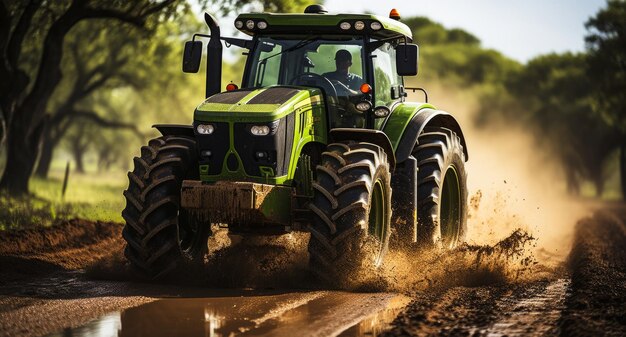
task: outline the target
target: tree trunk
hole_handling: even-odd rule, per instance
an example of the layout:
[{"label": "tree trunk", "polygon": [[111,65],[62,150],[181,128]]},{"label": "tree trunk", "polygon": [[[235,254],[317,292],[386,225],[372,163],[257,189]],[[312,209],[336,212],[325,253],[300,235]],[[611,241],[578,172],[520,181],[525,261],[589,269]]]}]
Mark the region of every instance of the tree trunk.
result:
[{"label": "tree trunk", "polygon": [[52,140],[48,133],[46,132],[43,139],[42,144],[40,155],[36,170],[35,175],[40,178],[47,179],[52,160],[55,146],[56,146],[56,141]]},{"label": "tree trunk", "polygon": [[7,154],[6,166],[0,182],[0,189],[8,191],[12,195],[23,195],[28,193],[28,183],[34,167],[36,159],[36,146],[32,143],[37,141],[39,137],[25,137],[24,134],[27,134],[27,127],[12,130],[16,132],[9,133],[6,138]]},{"label": "tree trunk", "polygon": [[622,183],[622,200],[626,200],[626,138],[622,140],[622,145],[619,152],[620,152],[619,160],[620,174],[620,179]]},{"label": "tree trunk", "polygon": [[76,172],[81,173],[85,173],[83,161],[84,161],[84,150],[80,145],[76,145],[74,146],[73,147],[73,154],[76,166]]},{"label": "tree trunk", "polygon": [[81,144],[80,143],[80,139],[76,139],[74,144],[72,147],[72,153],[74,156],[74,160],[76,163],[76,172],[81,173],[85,173],[85,165],[83,165],[83,161],[85,153],[86,147]]},{"label": "tree trunk", "polygon": [[596,190],[596,196],[597,198],[601,198],[604,192],[604,178],[602,174],[598,174],[593,178],[593,182],[595,186]]}]

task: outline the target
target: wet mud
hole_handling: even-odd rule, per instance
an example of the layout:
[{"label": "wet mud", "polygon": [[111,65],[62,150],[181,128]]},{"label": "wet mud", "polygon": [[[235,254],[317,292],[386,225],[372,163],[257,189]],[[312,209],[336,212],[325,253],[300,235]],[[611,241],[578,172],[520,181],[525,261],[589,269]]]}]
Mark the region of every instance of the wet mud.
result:
[{"label": "wet mud", "polygon": [[[211,252],[201,269],[188,269],[163,283],[144,282],[131,272],[122,254],[121,224],[74,221],[46,229],[0,233],[0,336],[34,336],[50,334],[103,335],[107,331],[120,331],[119,336],[139,335],[141,330],[157,336],[163,331],[184,331],[186,335],[255,335],[350,336],[373,335],[391,336],[464,335],[484,336],[595,335],[625,335],[626,269],[626,231],[624,206],[603,209],[578,222],[568,263],[548,264],[541,254],[550,255],[550,251],[524,230],[513,230],[503,239],[491,244],[465,244],[451,251],[423,251],[410,247],[391,250],[382,269],[365,275],[352,275],[358,286],[344,293],[315,281],[307,269],[306,234],[269,238],[242,238],[221,232],[211,239]],[[473,201],[477,205],[482,202],[477,196]]]}]

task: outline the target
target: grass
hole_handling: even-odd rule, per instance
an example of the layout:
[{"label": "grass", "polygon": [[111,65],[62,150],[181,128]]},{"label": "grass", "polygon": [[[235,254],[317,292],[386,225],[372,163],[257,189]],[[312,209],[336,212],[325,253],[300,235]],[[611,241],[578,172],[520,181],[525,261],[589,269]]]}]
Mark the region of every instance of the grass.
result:
[{"label": "grass", "polygon": [[60,221],[73,218],[81,218],[96,221],[96,220],[122,222],[121,212],[125,204],[122,193],[128,183],[124,172],[89,173],[81,174],[71,172],[68,181],[65,197],[61,196],[64,171],[55,167],[50,173],[50,177],[46,179],[32,178],[29,187],[31,195],[27,197],[16,198],[10,197],[5,194],[0,195],[0,225],[0,230],[45,226],[50,226]]}]

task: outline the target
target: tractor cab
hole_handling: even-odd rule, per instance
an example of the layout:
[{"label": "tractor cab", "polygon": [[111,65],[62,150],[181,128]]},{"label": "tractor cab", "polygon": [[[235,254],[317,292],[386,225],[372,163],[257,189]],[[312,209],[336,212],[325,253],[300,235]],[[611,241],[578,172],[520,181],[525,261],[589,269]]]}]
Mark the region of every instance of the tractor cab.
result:
[{"label": "tractor cab", "polygon": [[[418,50],[417,45],[411,44],[412,36],[409,28],[398,21],[399,16],[394,9],[389,18],[374,15],[352,14],[329,15],[320,5],[312,5],[302,14],[251,13],[238,15],[234,23],[236,28],[250,36],[252,40],[222,38],[225,42],[249,49],[248,55],[241,85],[241,89],[264,88],[275,86],[287,86],[315,88],[321,90],[328,117],[328,128],[359,128],[380,129],[394,104],[404,99],[403,76],[417,74]],[[204,17],[211,30],[211,40],[216,40],[219,28],[211,15]],[[207,69],[207,76],[213,84],[221,77],[220,71]],[[209,53],[221,52],[212,49],[209,42]],[[192,55],[192,51],[186,50],[185,55]],[[217,92],[206,93],[208,97]],[[189,43],[188,48],[195,47]]]}]

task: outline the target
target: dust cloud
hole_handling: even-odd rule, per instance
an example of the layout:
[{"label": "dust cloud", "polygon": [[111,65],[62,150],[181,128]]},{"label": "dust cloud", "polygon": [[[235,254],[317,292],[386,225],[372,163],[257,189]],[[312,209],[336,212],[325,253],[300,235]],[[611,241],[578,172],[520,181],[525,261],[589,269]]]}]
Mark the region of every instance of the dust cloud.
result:
[{"label": "dust cloud", "polygon": [[571,248],[575,223],[590,211],[580,200],[574,199],[567,195],[563,172],[556,160],[540,147],[531,130],[520,126],[516,121],[498,122],[478,128],[472,123],[478,110],[477,104],[472,104],[473,97],[464,97],[459,92],[445,95],[435,91],[436,96],[446,97],[444,106],[438,108],[452,112],[461,124],[469,150],[469,160],[466,164],[468,175],[469,204],[468,221],[468,235],[466,239],[469,244],[493,245],[518,229],[525,231],[536,239],[535,248],[532,252],[541,263],[551,267],[556,266],[564,260]]}]

